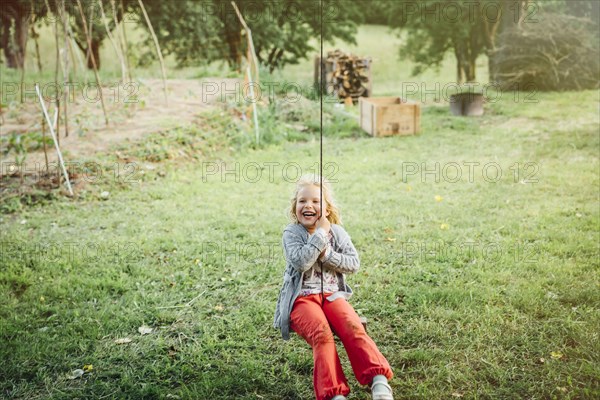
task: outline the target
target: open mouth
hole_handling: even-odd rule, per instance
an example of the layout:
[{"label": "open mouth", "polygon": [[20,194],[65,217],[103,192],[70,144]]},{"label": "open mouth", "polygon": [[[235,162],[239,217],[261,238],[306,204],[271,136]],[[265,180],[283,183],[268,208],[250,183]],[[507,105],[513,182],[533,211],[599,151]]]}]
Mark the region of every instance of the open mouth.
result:
[{"label": "open mouth", "polygon": [[316,213],[315,212],[311,212],[307,211],[308,212],[303,212],[302,215],[306,218],[310,218],[316,216]]}]

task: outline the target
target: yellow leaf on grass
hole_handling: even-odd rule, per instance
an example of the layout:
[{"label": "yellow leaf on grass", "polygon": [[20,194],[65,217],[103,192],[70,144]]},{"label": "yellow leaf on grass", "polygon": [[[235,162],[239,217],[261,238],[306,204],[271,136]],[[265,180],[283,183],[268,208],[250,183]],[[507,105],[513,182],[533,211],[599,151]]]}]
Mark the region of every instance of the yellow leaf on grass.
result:
[{"label": "yellow leaf on grass", "polygon": [[445,223],[443,223],[440,225],[440,229],[443,230],[447,230],[449,229],[449,225]]},{"label": "yellow leaf on grass", "polygon": [[559,359],[563,358],[564,355],[559,351],[554,351],[550,353],[552,359]]},{"label": "yellow leaf on grass", "polygon": [[86,373],[88,373],[92,371],[93,369],[93,365],[91,364],[87,364],[83,366],[83,371]]},{"label": "yellow leaf on grass", "polygon": [[437,202],[441,202],[443,199],[443,197],[439,195],[436,195],[435,197],[435,201]]},{"label": "yellow leaf on grass", "polygon": [[390,242],[395,242],[396,240],[396,238],[392,238],[388,237],[387,238],[383,240]]},{"label": "yellow leaf on grass", "polygon": [[122,338],[114,340],[115,344],[126,344],[131,342],[132,340],[129,338]]}]

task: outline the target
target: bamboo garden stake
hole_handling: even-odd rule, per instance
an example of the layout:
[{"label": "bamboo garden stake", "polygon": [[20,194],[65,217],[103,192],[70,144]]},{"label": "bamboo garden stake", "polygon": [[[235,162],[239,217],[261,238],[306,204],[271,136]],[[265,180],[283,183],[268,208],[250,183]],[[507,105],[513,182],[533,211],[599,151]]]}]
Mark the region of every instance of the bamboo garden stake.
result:
[{"label": "bamboo garden stake", "polygon": [[60,8],[57,0],[55,0],[57,8],[57,13],[61,15],[61,19],[63,23],[64,44],[63,53],[63,76],[64,86],[63,90],[64,96],[63,101],[64,113],[64,117],[65,137],[69,137],[68,112],[69,88],[70,88],[69,81],[70,76],[69,51],[69,43],[66,25],[67,23],[66,17],[65,0],[60,0]]},{"label": "bamboo garden stake", "polygon": [[161,67],[162,74],[163,80],[163,85],[166,105],[168,106],[167,88],[165,67],[163,58],[159,43],[147,13],[142,1],[143,0],[137,0],[141,8],[150,31],[155,45]]},{"label": "bamboo garden stake", "polygon": [[[108,126],[109,122],[104,102],[104,98],[102,92],[102,88],[99,75],[98,73],[96,61],[93,52],[94,51],[90,51],[91,59],[97,84],[104,116],[105,120],[105,124]],[[82,5],[80,0],[77,0],[77,3],[82,21],[85,35],[86,35],[88,45],[88,49],[91,49],[92,43],[91,38],[88,32],[87,24],[85,18]]]},{"label": "bamboo garden stake", "polygon": [[101,13],[102,20],[109,39],[121,64],[122,82],[125,82],[126,78],[126,71],[124,62],[123,57],[116,45],[114,38],[110,30],[105,12],[102,4],[102,0],[98,0],[99,6]]},{"label": "bamboo garden stake", "polygon": [[[68,175],[67,171],[65,167],[61,152],[56,137],[53,124],[50,120],[46,107],[39,88],[39,84],[38,86],[37,82],[35,86],[42,110],[48,124],[55,146],[57,153],[65,179],[67,187],[71,196],[73,196],[73,192]],[[56,116],[54,120],[57,120]]]},{"label": "bamboo garden stake", "polygon": [[[129,62],[128,51],[128,45],[126,32],[125,25],[125,10],[123,0],[120,0],[120,6],[122,17],[121,27],[121,31],[123,39],[124,50],[123,52],[126,64],[127,65],[128,77],[129,82],[133,81],[132,80],[131,71],[131,67]],[[112,4],[115,21],[116,23],[116,14],[114,6],[114,1],[116,0],[111,0],[111,4]]]}]

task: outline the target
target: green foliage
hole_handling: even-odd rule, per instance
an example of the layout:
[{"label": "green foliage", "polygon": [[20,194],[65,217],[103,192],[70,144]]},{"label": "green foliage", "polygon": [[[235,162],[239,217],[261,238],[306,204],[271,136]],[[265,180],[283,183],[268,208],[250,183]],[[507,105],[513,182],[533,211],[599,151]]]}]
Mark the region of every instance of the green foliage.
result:
[{"label": "green foliage", "polygon": [[[588,30],[591,35],[598,36],[598,2],[553,0],[542,2],[534,2],[523,0],[484,0],[475,2],[467,0],[454,1],[438,0],[425,0],[417,2],[410,0],[389,1],[388,24],[401,30],[406,40],[400,49],[401,56],[412,60],[416,63],[412,74],[417,75],[429,68],[439,68],[444,60],[446,53],[451,51],[457,59],[457,82],[476,81],[475,64],[479,55],[488,54],[490,79],[495,82],[497,70],[496,60],[491,55],[496,51],[501,33],[510,29],[533,28],[541,21],[540,15],[549,12],[564,12],[585,17],[595,21],[596,27]],[[519,43],[512,41],[500,44],[508,48]]]},{"label": "green foliage", "polygon": [[35,151],[42,149],[45,141],[47,146],[52,146],[52,139],[48,136],[44,137],[41,132],[31,132],[24,134],[13,132],[9,134],[0,136],[0,147],[4,156],[13,153],[15,158],[15,163],[20,166],[24,162],[28,152]]},{"label": "green foliage", "polygon": [[362,18],[358,22],[367,24],[386,25],[394,26],[393,19],[389,12],[394,0],[354,0],[354,4],[359,6],[360,12],[359,14]]},{"label": "green foliage", "polygon": [[[227,60],[231,67],[240,68],[242,56],[246,54],[247,49],[245,32],[228,0],[216,0],[201,2],[188,0],[173,2],[149,2],[147,6],[149,14],[161,43],[166,53],[174,55],[180,66],[211,62],[217,60]],[[242,0],[237,3],[251,30],[258,61],[272,70],[288,64],[294,64],[316,49],[311,44],[309,39],[320,37],[319,3],[311,0],[264,2]],[[356,32],[357,6],[351,2],[324,1],[323,38],[328,41],[336,38],[352,41]]]},{"label": "green foliage", "polygon": [[[65,10],[67,14],[68,22],[74,35],[74,39],[77,45],[85,55],[89,54],[90,50],[81,14],[86,18],[87,32],[91,34],[91,49],[94,53],[95,61],[98,68],[102,65],[99,55],[99,49],[103,41],[108,38],[105,22],[111,32],[115,30],[116,24],[128,17],[130,11],[134,10],[137,4],[137,0],[79,0],[83,9],[80,10],[76,1],[68,2]],[[89,69],[93,68],[91,56],[89,57],[87,63]],[[62,10],[54,10],[55,15],[62,15]],[[62,30],[62,22],[59,18],[59,30]],[[103,20],[102,10],[103,10],[107,20]],[[103,2],[101,9],[99,1]]]},{"label": "green foliage", "polygon": [[487,18],[485,12],[489,3],[496,6],[500,3],[496,0],[487,0],[476,2],[465,0],[450,2],[439,0],[428,0],[417,2],[410,0],[402,0],[391,3],[390,19],[392,26],[403,29],[406,33],[406,41],[399,51],[402,56],[411,58],[416,64],[413,70],[413,76],[422,73],[425,69],[433,67],[439,68],[447,52],[452,50],[456,56],[458,73],[457,82],[475,81],[475,62],[478,56],[483,53],[486,46],[486,24],[496,23],[495,19]]},{"label": "green foliage", "polygon": [[4,54],[4,60],[9,68],[17,68],[22,69],[26,55],[26,42],[29,32],[30,24],[34,24],[46,15],[48,11],[43,1],[20,0],[7,0],[2,2],[2,8],[0,14],[0,49],[2,49]]}]

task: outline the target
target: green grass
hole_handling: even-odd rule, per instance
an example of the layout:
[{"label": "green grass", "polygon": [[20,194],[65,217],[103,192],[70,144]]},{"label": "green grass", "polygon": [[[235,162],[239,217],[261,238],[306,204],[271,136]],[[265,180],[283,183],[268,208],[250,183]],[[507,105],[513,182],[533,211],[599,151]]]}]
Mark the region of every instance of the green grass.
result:
[{"label": "green grass", "polygon": [[[506,97],[491,105],[483,118],[452,118],[444,108],[425,107],[421,136],[374,139],[365,136],[340,138],[327,132],[323,159],[336,165],[334,186],[346,226],[361,256],[361,271],[348,279],[355,292],[352,303],[361,315],[368,316],[370,334],[391,363],[396,376],[392,383],[398,398],[484,398],[589,399],[599,396],[600,352],[598,336],[600,297],[598,258],[598,92],[543,94],[538,104],[514,104]],[[91,196],[31,207],[2,218],[1,242],[4,246],[0,274],[0,355],[5,362],[0,374],[2,396],[17,399],[126,398],[167,398],[168,393],[184,399],[307,399],[312,397],[312,352],[299,336],[286,343],[270,325],[284,266],[279,244],[295,169],[282,169],[294,161],[307,173],[318,159],[318,141],[283,142],[255,150],[222,151],[216,155],[233,169],[237,161],[241,175],[206,175],[208,156],[159,164],[164,173],[136,184],[114,186],[106,202]],[[437,161],[442,166],[478,162],[471,184],[466,166],[458,183],[448,169],[436,183],[433,175],[405,175],[408,164],[432,169]],[[244,166],[277,162],[270,181],[267,168],[257,182],[245,181]],[[356,383],[344,354],[344,366],[356,399],[370,398]],[[483,165],[497,163],[504,175],[495,183],[492,175],[482,176]],[[75,380],[66,379],[67,374],[90,363],[94,370]],[[136,329],[145,323],[155,332],[141,336]],[[130,344],[116,345],[115,339],[130,337]],[[526,176],[538,183],[520,183]],[[515,162],[522,168],[515,179]],[[525,171],[526,162],[538,168]]]},{"label": "green grass", "polygon": [[[251,127],[240,127],[216,111],[203,115],[200,124],[153,132],[138,144],[125,143],[117,150],[136,161],[134,183],[115,178],[109,166],[121,161],[112,154],[96,155],[94,161],[108,167],[102,180],[86,187],[75,200],[62,197],[25,207],[18,205],[0,217],[0,397],[12,399],[169,399],[312,399],[312,352],[297,335],[287,342],[270,326],[285,264],[280,245],[296,164],[309,173],[319,159],[318,106],[281,103],[261,113],[264,143],[253,149]],[[515,93],[505,93],[479,118],[458,118],[429,101],[423,104],[422,135],[372,139],[331,107],[326,106],[324,157],[341,208],[345,227],[360,253],[361,271],[347,279],[356,292],[350,303],[369,320],[369,332],[393,367],[396,398],[539,399],[592,399],[600,396],[600,320],[599,227],[598,91],[536,94],[537,103],[514,102]],[[410,62],[395,62],[394,40],[382,41],[386,27],[360,27],[356,53],[374,56],[375,95],[398,95],[403,81],[410,81]],[[312,61],[265,78],[312,83]],[[454,64],[450,56],[439,75],[432,71],[416,79],[430,85],[453,81]],[[371,398],[357,384],[341,345],[341,358],[355,399]],[[206,174],[222,161],[239,174]],[[88,363],[94,369],[77,380],[66,377]],[[198,71],[172,71],[172,77],[190,77]],[[261,178],[253,182],[255,166],[264,167]],[[154,329],[143,337],[137,331],[144,324]],[[463,175],[455,181],[452,166],[458,165]],[[293,131],[294,123],[307,126],[304,132]],[[131,338],[130,344],[114,344],[119,338]],[[424,170],[433,170],[440,167],[438,179]],[[484,63],[477,75],[485,83]],[[99,197],[104,189],[111,193],[106,201]],[[496,180],[494,167],[503,173]]]}]

